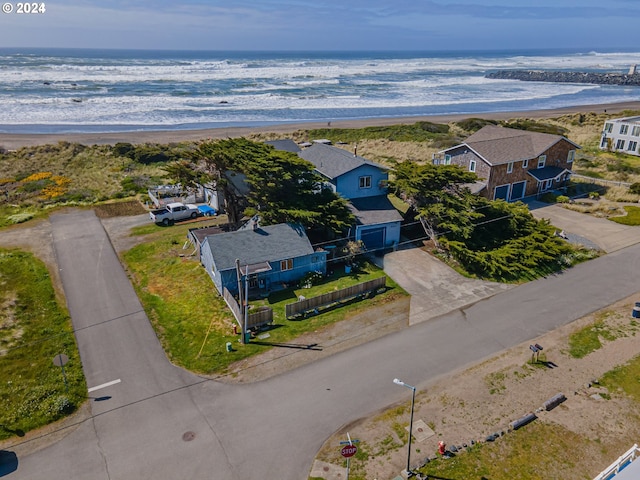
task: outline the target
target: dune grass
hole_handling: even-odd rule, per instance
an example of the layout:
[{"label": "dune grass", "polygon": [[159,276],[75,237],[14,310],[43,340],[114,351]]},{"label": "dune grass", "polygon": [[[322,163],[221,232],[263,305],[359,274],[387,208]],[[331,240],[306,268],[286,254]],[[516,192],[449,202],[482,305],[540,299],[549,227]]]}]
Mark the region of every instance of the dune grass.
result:
[{"label": "dune grass", "polygon": [[[0,249],[0,256],[0,366],[0,439],[9,438],[48,424],[73,412],[87,397],[86,386],[69,316],[65,308],[56,297],[46,266],[31,254],[22,251]],[[58,354],[65,354],[69,360],[65,367],[68,390],[65,386],[61,368],[53,364],[53,358]]]}]

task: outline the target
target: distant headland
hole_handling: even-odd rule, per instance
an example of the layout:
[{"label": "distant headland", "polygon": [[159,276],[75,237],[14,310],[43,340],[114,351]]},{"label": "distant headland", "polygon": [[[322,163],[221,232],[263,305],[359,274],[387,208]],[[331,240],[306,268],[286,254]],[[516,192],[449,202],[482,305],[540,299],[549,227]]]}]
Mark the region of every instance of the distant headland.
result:
[{"label": "distant headland", "polygon": [[493,79],[503,79],[529,81],[563,83],[582,83],[608,85],[640,86],[640,74],[637,70],[636,65],[633,65],[627,74],[615,73],[572,72],[568,71],[551,71],[529,70],[500,70],[486,74],[486,78]]}]

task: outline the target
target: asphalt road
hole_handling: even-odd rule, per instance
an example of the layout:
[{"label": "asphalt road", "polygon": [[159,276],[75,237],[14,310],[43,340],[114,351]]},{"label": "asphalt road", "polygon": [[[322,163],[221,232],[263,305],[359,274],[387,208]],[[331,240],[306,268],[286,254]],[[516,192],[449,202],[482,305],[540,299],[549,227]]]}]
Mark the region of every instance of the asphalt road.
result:
[{"label": "asphalt road", "polygon": [[342,426],[407,397],[407,392],[391,382],[396,376],[423,389],[437,378],[530,339],[639,291],[640,279],[640,244],[626,248],[553,276],[514,288],[463,310],[459,310],[264,381],[247,385],[231,385],[205,380],[175,368],[167,360],[99,220],[89,211],[52,216],[56,255],[83,362],[89,387],[120,381],[89,394],[105,398],[91,403],[93,416],[60,442],[33,454],[23,454],[20,444],[12,449],[18,457],[17,468],[5,478],[56,480],[94,479],[127,480],[219,479],[224,480],[270,479],[297,480],[307,477],[313,458],[325,439]]}]

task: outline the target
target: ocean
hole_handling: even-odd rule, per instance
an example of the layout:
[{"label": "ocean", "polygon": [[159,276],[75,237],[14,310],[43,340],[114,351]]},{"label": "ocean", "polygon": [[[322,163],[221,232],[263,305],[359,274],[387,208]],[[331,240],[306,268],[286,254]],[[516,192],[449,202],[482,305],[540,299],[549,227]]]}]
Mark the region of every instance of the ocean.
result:
[{"label": "ocean", "polygon": [[544,83],[485,79],[486,72],[503,69],[559,70],[626,73],[631,65],[640,63],[640,52],[561,51],[497,52],[276,52],[164,51],[54,49],[0,49],[0,133],[57,133],[195,129],[236,126],[262,126],[274,124],[447,114],[469,114],[500,111],[521,111],[640,100],[640,87]]}]

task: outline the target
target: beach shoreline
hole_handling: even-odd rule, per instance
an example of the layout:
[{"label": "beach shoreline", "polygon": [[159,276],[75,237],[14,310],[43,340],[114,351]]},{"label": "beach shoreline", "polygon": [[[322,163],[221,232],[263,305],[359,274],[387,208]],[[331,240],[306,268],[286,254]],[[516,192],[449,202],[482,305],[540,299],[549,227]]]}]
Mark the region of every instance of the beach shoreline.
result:
[{"label": "beach shoreline", "polygon": [[410,124],[421,121],[436,123],[448,123],[471,118],[480,118],[492,120],[507,120],[517,118],[541,119],[579,113],[598,113],[617,114],[626,110],[640,111],[640,100],[619,103],[588,105],[581,105],[552,109],[476,113],[464,114],[444,114],[407,117],[386,117],[362,119],[340,120],[325,122],[284,123],[265,126],[220,127],[214,128],[175,130],[155,130],[112,132],[70,133],[0,133],[0,148],[14,150],[22,147],[55,144],[62,141],[87,145],[114,144],[119,142],[136,144],[153,143],[163,144],[187,141],[227,138],[237,138],[259,133],[279,133],[284,135],[298,130],[328,128],[361,128],[369,126],[385,126],[401,124]]}]

